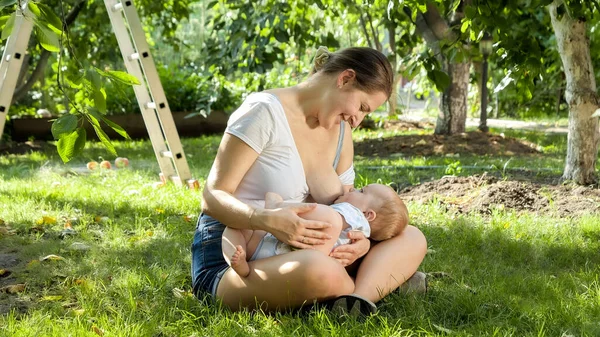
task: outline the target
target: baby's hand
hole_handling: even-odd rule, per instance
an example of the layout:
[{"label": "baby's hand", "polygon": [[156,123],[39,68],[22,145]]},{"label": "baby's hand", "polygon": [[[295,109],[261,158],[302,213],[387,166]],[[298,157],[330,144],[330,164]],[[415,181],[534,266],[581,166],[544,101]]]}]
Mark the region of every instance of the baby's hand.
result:
[{"label": "baby's hand", "polygon": [[369,251],[370,247],[370,242],[362,232],[353,230],[348,232],[348,238],[351,240],[349,244],[342,245],[337,247],[333,249],[330,255],[332,257],[342,264],[344,267],[352,264],[358,259],[363,256]]}]

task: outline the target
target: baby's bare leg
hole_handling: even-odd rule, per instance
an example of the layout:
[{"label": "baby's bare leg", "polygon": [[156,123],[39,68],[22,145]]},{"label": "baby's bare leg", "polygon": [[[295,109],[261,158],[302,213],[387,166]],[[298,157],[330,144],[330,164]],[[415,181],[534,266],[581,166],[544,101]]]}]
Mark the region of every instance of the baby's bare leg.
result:
[{"label": "baby's bare leg", "polygon": [[249,266],[246,260],[246,253],[248,240],[252,235],[252,230],[240,230],[227,227],[223,233],[222,244],[223,255],[228,264],[242,277],[246,277],[250,272]]}]

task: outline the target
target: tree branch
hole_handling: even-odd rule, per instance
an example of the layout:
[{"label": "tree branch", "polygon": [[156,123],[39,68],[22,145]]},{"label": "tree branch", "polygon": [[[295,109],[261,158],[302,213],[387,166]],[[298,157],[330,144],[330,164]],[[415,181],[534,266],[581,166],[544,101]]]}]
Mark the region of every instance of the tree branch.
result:
[{"label": "tree branch", "polygon": [[[435,54],[439,54],[440,52],[439,40],[433,32],[427,23],[422,13],[418,10],[415,23],[418,32],[425,41],[429,47],[433,50]],[[412,14],[411,10],[408,6],[404,6],[403,10],[408,17],[411,18]]]},{"label": "tree branch", "polygon": [[443,39],[453,40],[455,39],[454,35],[446,21],[441,15],[438,10],[436,6],[430,2],[428,2],[427,7],[427,11],[423,15],[424,18],[427,25],[433,33],[436,36],[437,40],[445,40]]},{"label": "tree branch", "polygon": [[362,13],[359,8],[359,16],[362,29],[367,41],[369,47],[373,48],[373,45],[370,38]]},{"label": "tree branch", "polygon": [[[12,101],[16,102],[24,97],[27,93],[39,79],[43,76],[50,56],[50,52],[44,49],[41,54],[35,69],[25,83],[24,83],[16,89],[13,95]],[[86,1],[80,1],[71,8],[70,12],[65,16],[64,21],[64,25],[67,26],[71,25],[75,20],[83,8],[85,7]]]},{"label": "tree branch", "polygon": [[377,50],[381,52],[383,49],[376,30],[375,30],[373,25],[372,18],[368,11],[366,13],[370,28],[373,36],[374,42],[375,45]]}]

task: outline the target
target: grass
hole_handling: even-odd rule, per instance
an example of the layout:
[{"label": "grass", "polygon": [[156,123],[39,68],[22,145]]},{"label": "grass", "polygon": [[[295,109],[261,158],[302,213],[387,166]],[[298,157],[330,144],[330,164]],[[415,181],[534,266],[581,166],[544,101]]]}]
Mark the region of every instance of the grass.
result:
[{"label": "grass", "polygon": [[[429,252],[420,270],[430,273],[430,292],[420,296],[389,295],[380,305],[380,313],[363,321],[336,317],[324,311],[316,311],[304,316],[295,314],[233,313],[206,299],[198,301],[190,293],[190,246],[200,202],[200,192],[169,186],[155,189],[158,169],[149,142],[116,142],[119,154],[130,158],[132,168],[88,174],[69,174],[54,152],[15,156],[0,156],[0,217],[14,231],[12,235],[0,234],[0,253],[18,257],[20,264],[9,268],[15,281],[26,284],[25,291],[14,294],[0,293],[0,308],[10,306],[11,312],[0,316],[0,336],[260,336],[435,336],[439,335],[474,336],[600,336],[600,238],[599,217],[589,216],[576,219],[520,214],[498,209],[486,217],[476,214],[461,215],[448,210],[435,201],[425,204],[408,204],[413,221],[427,236]],[[456,162],[457,158],[435,157],[357,159],[358,186],[374,181],[415,183],[446,175],[445,169],[411,170],[409,166],[448,165]],[[560,173],[564,160],[565,136],[544,136],[531,132],[514,132],[509,135],[526,138],[549,150],[533,162],[528,158],[513,158],[510,165],[550,168]],[[202,184],[216,152],[219,136],[183,140],[192,173]],[[504,165],[509,158],[459,157],[461,165]],[[107,154],[98,144],[90,144],[85,151],[86,157],[68,166],[83,167],[87,159]],[[66,220],[71,222],[76,234],[61,238]],[[357,131],[355,137],[377,137],[377,132]],[[61,256],[61,260],[38,261],[49,254]],[[399,170],[388,168],[372,169],[368,166],[405,166]],[[87,250],[72,249],[74,243],[86,244]],[[472,173],[463,169],[461,176]]]}]

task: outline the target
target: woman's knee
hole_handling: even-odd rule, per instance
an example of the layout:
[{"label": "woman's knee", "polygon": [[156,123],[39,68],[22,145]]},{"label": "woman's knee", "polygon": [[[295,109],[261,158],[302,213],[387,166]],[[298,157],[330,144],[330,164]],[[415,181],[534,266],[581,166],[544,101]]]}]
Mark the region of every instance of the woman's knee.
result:
[{"label": "woman's knee", "polygon": [[415,250],[425,255],[427,250],[427,240],[424,234],[417,227],[409,225],[405,229],[403,234],[409,236],[410,240],[414,246]]},{"label": "woman's knee", "polygon": [[303,277],[303,282],[306,286],[305,289],[314,293],[314,297],[322,298],[342,295],[354,292],[354,283],[345,270],[339,263],[332,258],[317,251],[305,250],[304,259],[300,265],[302,269],[300,273]]}]

